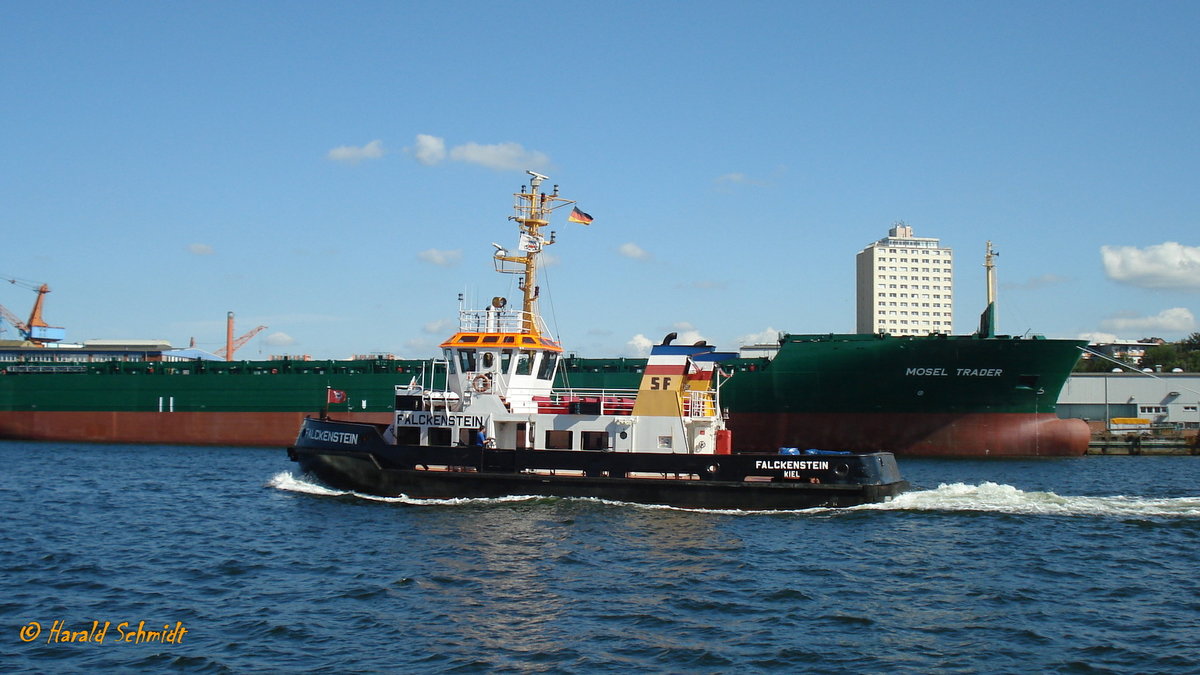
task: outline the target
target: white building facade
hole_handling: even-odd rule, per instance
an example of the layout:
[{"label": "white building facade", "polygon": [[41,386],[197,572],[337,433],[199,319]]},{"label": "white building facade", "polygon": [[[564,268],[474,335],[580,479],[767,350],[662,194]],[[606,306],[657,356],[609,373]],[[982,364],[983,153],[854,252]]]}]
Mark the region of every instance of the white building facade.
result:
[{"label": "white building facade", "polygon": [[895,335],[925,335],[931,333],[953,333],[952,250],[940,246],[940,239],[914,236],[912,227],[900,222],[890,228],[888,236],[871,244],[858,253],[856,259],[857,274],[856,333],[889,333]]}]

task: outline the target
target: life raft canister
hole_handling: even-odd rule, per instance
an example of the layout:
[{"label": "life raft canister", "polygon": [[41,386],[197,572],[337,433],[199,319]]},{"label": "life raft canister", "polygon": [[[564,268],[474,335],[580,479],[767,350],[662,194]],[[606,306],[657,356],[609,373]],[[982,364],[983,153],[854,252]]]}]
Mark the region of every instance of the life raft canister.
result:
[{"label": "life raft canister", "polygon": [[716,440],[714,454],[723,455],[727,455],[731,454],[732,448],[732,431],[728,429],[718,429],[716,432]]}]

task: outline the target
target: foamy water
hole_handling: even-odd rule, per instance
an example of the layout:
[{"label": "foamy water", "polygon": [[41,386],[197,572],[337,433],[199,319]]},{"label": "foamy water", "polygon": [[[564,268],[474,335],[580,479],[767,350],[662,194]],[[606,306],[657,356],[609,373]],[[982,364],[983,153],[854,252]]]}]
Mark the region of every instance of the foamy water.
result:
[{"label": "foamy water", "polygon": [[434,505],[455,506],[494,503],[498,504],[536,500],[544,497],[528,495],[518,495],[495,498],[415,499],[405,496],[387,497],[350,491],[343,491],[330,488],[302,477],[296,477],[290,472],[285,471],[275,474],[265,483],[269,487],[284,491],[328,497],[353,497],[369,501],[413,505]]},{"label": "foamy water", "polygon": [[[1010,485],[983,482],[977,485],[958,483],[939,485],[936,489],[909,491],[884,502],[839,509],[819,508],[790,511],[772,511],[772,513],[820,513],[855,510],[975,512],[989,512],[1028,515],[1081,516],[1127,518],[1200,518],[1200,497],[1152,499],[1119,495],[1107,497],[1058,495],[1052,492],[1024,491]],[[385,497],[331,489],[311,480],[283,470],[266,481],[268,486],[280,490],[320,496],[351,496],[365,500],[413,505],[441,505],[450,506],[521,502],[546,498],[537,496],[518,495],[495,498],[417,499],[406,497]],[[578,500],[618,506],[725,514],[751,514],[759,512],[722,509],[682,509],[665,505],[639,504],[595,498],[577,498]]]},{"label": "foamy water", "polygon": [[1153,499],[1120,495],[1103,497],[1059,495],[1053,492],[1024,491],[1010,485],[984,482],[977,485],[960,483],[944,484],[933,490],[911,491],[897,496],[886,503],[862,505],[858,509],[932,511],[962,511],[1008,513],[1012,514],[1117,517],[1176,517],[1193,518],[1200,517],[1200,497]]}]

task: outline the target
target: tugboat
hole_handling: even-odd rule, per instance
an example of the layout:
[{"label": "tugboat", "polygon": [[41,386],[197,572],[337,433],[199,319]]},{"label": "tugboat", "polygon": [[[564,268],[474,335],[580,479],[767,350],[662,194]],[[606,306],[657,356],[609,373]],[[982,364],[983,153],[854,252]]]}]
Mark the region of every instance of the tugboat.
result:
[{"label": "tugboat", "polygon": [[[652,349],[637,391],[553,389],[563,350],[539,316],[537,275],[540,252],[556,241],[556,232],[543,236],[553,211],[576,202],[539,190],[546,176],[530,171],[530,184],[514,195],[518,240],[517,254],[493,243],[496,272],[520,275],[521,309],[509,308],[506,298],[496,296],[485,309],[465,309],[460,298],[459,330],[441,345],[448,374],[445,389],[430,389],[414,380],[395,386],[395,413],[390,425],[307,417],[287,454],[304,472],[333,487],[372,495],[432,499],[520,496],[584,497],[687,508],[761,510],[843,507],[886,500],[908,488],[891,453],[781,448],[779,453],[736,453],[720,407],[721,362],[734,356],[703,343],[675,346],[673,333]],[[586,223],[591,217],[574,207],[569,220]]]}]

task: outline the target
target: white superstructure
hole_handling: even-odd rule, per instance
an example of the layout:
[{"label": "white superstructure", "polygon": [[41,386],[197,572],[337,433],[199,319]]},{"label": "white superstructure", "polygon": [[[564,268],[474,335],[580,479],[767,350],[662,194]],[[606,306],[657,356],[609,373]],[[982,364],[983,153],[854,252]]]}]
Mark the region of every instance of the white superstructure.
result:
[{"label": "white superstructure", "polygon": [[941,247],[939,239],[913,236],[913,228],[900,221],[890,229],[888,236],[869,245],[856,255],[857,293],[856,333],[889,333],[895,335],[921,335],[953,332],[952,249]]}]

